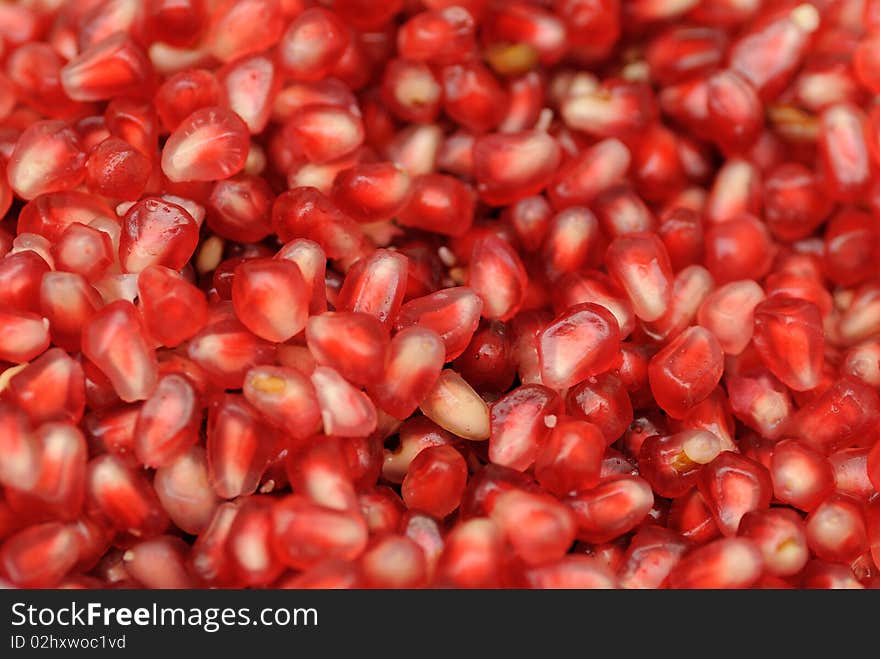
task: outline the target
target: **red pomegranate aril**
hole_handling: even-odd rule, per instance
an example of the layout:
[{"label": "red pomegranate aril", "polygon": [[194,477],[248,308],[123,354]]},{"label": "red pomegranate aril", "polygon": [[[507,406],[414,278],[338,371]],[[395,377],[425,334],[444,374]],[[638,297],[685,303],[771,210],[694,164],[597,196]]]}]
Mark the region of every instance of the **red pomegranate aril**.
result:
[{"label": "red pomegranate aril", "polygon": [[435,331],[443,340],[446,347],[446,361],[452,361],[464,351],[477,328],[482,307],[482,301],[472,289],[465,287],[453,287],[410,301],[402,306],[396,320],[396,328],[400,330],[415,325]]},{"label": "red pomegranate aril", "polygon": [[809,552],[804,522],[795,512],[784,508],[771,508],[771,509],[747,513],[742,519],[739,530],[739,536],[753,540],[763,554],[765,570],[778,577],[790,577],[800,572],[809,560]]},{"label": "red pomegranate aril", "polygon": [[780,240],[788,241],[806,238],[818,227],[831,210],[832,206],[823,189],[820,177],[807,167],[799,163],[787,162],[772,169],[765,178],[763,199],[766,222],[771,233]]},{"label": "red pomegranate aril", "polygon": [[553,494],[561,497],[589,490],[599,484],[601,467],[606,445],[605,437],[597,427],[584,421],[564,418],[556,421],[546,440],[540,448],[535,460],[535,476],[540,485]]},{"label": "red pomegranate aril", "polygon": [[76,533],[71,526],[58,522],[48,522],[29,527],[8,538],[0,547],[0,564],[11,582],[20,588],[55,588],[61,580],[76,563],[79,557],[79,544]]},{"label": "red pomegranate aril", "polygon": [[551,431],[554,421],[562,413],[562,401],[554,391],[538,384],[528,384],[511,391],[491,406],[490,417],[489,458],[494,463],[524,472],[532,465]]},{"label": "red pomegranate aril", "polygon": [[644,323],[643,327],[647,335],[653,339],[659,341],[667,340],[678,335],[686,329],[696,318],[699,308],[714,286],[714,279],[707,269],[698,265],[691,265],[677,273],[673,282],[671,300],[666,312],[655,321]]},{"label": "red pomegranate aril", "polygon": [[118,531],[126,532],[141,537],[151,537],[164,531],[168,524],[168,519],[151,485],[144,476],[136,472],[115,456],[108,454],[92,459],[88,466],[86,481],[87,493],[87,506],[98,518],[103,519]]},{"label": "red pomegranate aril", "polygon": [[674,418],[683,418],[689,410],[708,397],[720,380],[723,368],[723,357],[720,345],[713,335],[702,327],[694,326],[681,333],[652,358],[649,364],[649,380],[652,392],[661,408]]},{"label": "red pomegranate aril", "polygon": [[670,572],[689,548],[688,542],[673,531],[658,526],[646,525],[635,534],[623,559],[617,575],[620,587],[628,589],[652,589],[660,587]]},{"label": "red pomegranate aril", "polygon": [[558,210],[572,206],[589,205],[597,195],[622,180],[631,164],[631,154],[628,147],[614,137],[602,141],[584,150],[559,168],[549,185],[547,191],[551,204]]},{"label": "red pomegranate aril", "polygon": [[201,535],[208,527],[219,504],[219,500],[209,482],[206,452],[202,446],[194,446],[158,469],[155,474],[153,485],[159,499],[174,525],[190,535]]},{"label": "red pomegranate aril", "polygon": [[361,517],[348,511],[336,510],[319,505],[300,495],[294,494],[277,501],[272,507],[272,540],[275,553],[285,565],[298,569],[308,569],[328,559],[354,560],[364,551],[368,540],[367,527]]},{"label": "red pomegranate aril", "polygon": [[586,93],[570,93],[563,99],[559,109],[562,119],[569,128],[600,138],[615,137],[626,137],[645,128],[650,122],[656,112],[656,103],[649,89],[644,83],[633,83],[618,79],[610,78],[597,88]]},{"label": "red pomegranate aril", "polygon": [[819,309],[813,304],[804,300],[776,295],[760,303],[754,308],[755,324],[754,344],[767,368],[785,384],[796,391],[808,391],[818,384],[822,369],[824,353],[824,339]]},{"label": "red pomegranate aril", "polygon": [[88,451],[85,438],[80,430],[70,423],[49,422],[42,425],[33,433],[39,455],[36,471],[38,475],[36,483],[26,490],[8,487],[6,491],[6,498],[12,508],[21,514],[64,520],[74,520],[81,514],[85,496],[85,482]]},{"label": "red pomegranate aril", "polygon": [[220,86],[212,72],[201,69],[191,69],[171,75],[158,89],[154,98],[154,105],[164,127],[167,131],[172,132],[190,115],[197,110],[218,105],[220,101]]},{"label": "red pomegranate aril", "polygon": [[247,156],[249,141],[247,126],[236,114],[227,109],[215,106],[198,109],[183,120],[167,140],[162,150],[161,165],[163,173],[173,182],[196,181],[212,181],[227,178],[243,169]]},{"label": "red pomegranate aril", "polygon": [[115,34],[92,45],[64,66],[60,72],[60,80],[65,92],[71,99],[79,101],[96,101],[107,100],[117,96],[142,96],[149,92],[152,82],[152,69],[145,53],[127,34]]},{"label": "red pomegranate aril", "polygon": [[124,553],[123,560],[127,574],[145,587],[152,589],[183,589],[195,587],[186,562],[189,546],[181,539],[175,536],[164,535],[155,538],[139,542]]},{"label": "red pomegranate aril", "polygon": [[502,583],[501,572],[504,548],[503,539],[499,528],[491,519],[477,518],[461,522],[454,526],[446,536],[444,549],[437,564],[435,581],[438,585],[461,588],[488,588],[499,587]]},{"label": "red pomegranate aril", "polygon": [[577,526],[577,538],[585,542],[596,543],[606,542],[633,529],[645,519],[654,503],[654,497],[649,484],[639,476],[622,476],[608,478],[595,488],[565,499],[565,503],[572,512]]},{"label": "red pomegranate aril", "polygon": [[423,588],[427,583],[428,577],[427,572],[428,568],[426,558],[422,549],[416,542],[406,537],[392,534],[378,540],[360,557],[360,565],[365,583],[368,588],[396,589],[409,588]]},{"label": "red pomegranate aril", "polygon": [[336,435],[342,437],[365,437],[375,430],[377,423],[375,406],[366,394],[348,383],[336,370],[320,365],[310,376],[316,392],[323,422],[324,432],[329,435]]},{"label": "red pomegranate aril", "polygon": [[0,360],[16,363],[25,363],[43,353],[49,346],[49,322],[39,315],[27,312],[9,311],[0,311]]},{"label": "red pomegranate aril", "polygon": [[457,450],[450,446],[437,446],[423,449],[411,462],[401,489],[403,499],[409,509],[423,512],[440,519],[448,515],[458,507],[465,488],[468,472],[465,460]]},{"label": "red pomegranate aril", "polygon": [[43,276],[51,270],[45,260],[31,250],[18,253],[8,254],[0,259],[0,306],[9,309],[34,312],[40,312],[40,289]]},{"label": "red pomegranate aril", "polygon": [[812,559],[802,573],[801,587],[805,589],[863,589],[864,587],[856,578],[850,566],[837,563],[830,563],[816,559]]},{"label": "red pomegranate aril", "polygon": [[490,515],[519,556],[529,565],[537,565],[562,558],[574,540],[576,529],[574,517],[570,511],[558,501],[548,495],[535,494],[513,489],[499,494],[495,499]]},{"label": "red pomegranate aril", "polygon": [[18,196],[30,200],[42,194],[72,190],[82,182],[86,173],[86,155],[75,132],[64,121],[48,120],[34,122],[18,138],[6,168],[9,185]]},{"label": "red pomegranate aril", "polygon": [[152,265],[162,265],[178,271],[192,257],[198,242],[198,226],[193,218],[182,206],[154,197],[149,197],[137,202],[126,212],[122,222],[122,231],[119,244],[120,264],[125,272],[138,273]]},{"label": "red pomegranate aril", "polygon": [[725,451],[701,470],[697,480],[697,485],[720,530],[724,535],[731,536],[736,534],[743,515],[754,510],[762,510],[769,507],[773,489],[769,472],[762,464],[730,451]]},{"label": "red pomegranate aril", "polygon": [[496,127],[503,119],[508,100],[508,94],[489,69],[476,61],[445,66],[441,73],[443,92],[443,108],[447,115],[465,128],[476,133],[487,132]]},{"label": "red pomegranate aril", "polygon": [[806,2],[776,14],[772,19],[761,22],[751,29],[746,31],[733,43],[729,53],[730,67],[755,85],[763,100],[773,99],[787,85],[800,65],[810,45],[812,33],[819,27],[821,16],[815,7]]},{"label": "red pomegranate aril", "polygon": [[725,284],[717,288],[708,295],[700,306],[697,317],[700,325],[710,330],[715,336],[726,355],[738,355],[747,347],[752,338],[754,327],[754,309],[764,298],[764,292],[754,280],[743,280]]},{"label": "red pomegranate aril", "polygon": [[850,562],[869,548],[863,509],[858,501],[844,494],[834,493],[817,506],[806,519],[806,540],[811,550],[819,559],[831,562]]},{"label": "red pomegranate aril", "polygon": [[217,507],[209,524],[203,533],[198,537],[193,546],[191,555],[193,570],[198,577],[207,583],[214,585],[222,584],[227,585],[234,583],[231,558],[224,549],[232,525],[242,502],[225,502]]},{"label": "red pomegranate aril", "polygon": [[269,48],[279,41],[284,26],[280,3],[275,0],[253,0],[235,1],[225,0],[215,9],[207,25],[204,44],[208,51],[219,60],[226,62]]},{"label": "red pomegranate aril", "polygon": [[344,378],[355,384],[366,385],[382,377],[385,367],[389,346],[389,340],[387,330],[375,316],[361,312],[326,312],[318,316],[312,316],[308,321],[305,331],[307,344],[318,364],[332,367]]},{"label": "red pomegranate aril", "polygon": [[691,430],[667,436],[656,435],[645,440],[638,454],[640,475],[648,481],[656,493],[667,498],[677,498],[693,487],[703,466],[713,461],[721,451],[721,443],[717,436],[704,430]]},{"label": "red pomegranate aril", "polygon": [[400,330],[390,342],[387,364],[379,378],[366,383],[368,391],[378,407],[387,413],[399,419],[404,419],[411,415],[435,386],[445,360],[445,347],[441,337],[430,329],[414,326]]},{"label": "red pomegranate aril", "polygon": [[331,196],[335,204],[348,216],[361,223],[375,222],[389,219],[397,214],[407,203],[411,189],[410,177],[405,172],[390,162],[377,162],[373,163],[360,163],[339,173],[334,180]]},{"label": "red pomegranate aril", "polygon": [[518,312],[524,300],[527,283],[527,275],[524,267],[516,252],[509,243],[494,235],[489,235],[475,241],[472,251],[467,283],[482,299],[482,316],[489,319],[508,320]]},{"label": "red pomegranate aril", "polygon": [[278,48],[279,62],[289,77],[295,80],[308,81],[321,80],[341,58],[349,44],[349,34],[345,26],[333,12],[316,6],[305,10],[291,22],[282,36]]},{"label": "red pomegranate aril", "polygon": [[736,375],[725,376],[725,382],[732,411],[737,418],[762,436],[772,440],[778,439],[785,430],[787,422],[794,410],[792,402],[787,390],[776,378],[766,371],[760,371],[742,376]]},{"label": "red pomegranate aril", "polygon": [[836,283],[845,286],[853,286],[861,283],[873,275],[875,271],[876,255],[880,249],[880,225],[871,214],[852,208],[844,208],[831,217],[826,229],[824,243],[824,270],[827,276]]},{"label": "red pomegranate aril", "polygon": [[549,279],[554,280],[566,274],[580,271],[585,265],[596,263],[598,249],[604,244],[597,218],[588,208],[576,206],[564,209],[554,215],[550,221],[546,237],[541,252],[544,263],[543,267]]},{"label": "red pomegranate aril", "polygon": [[310,293],[297,264],[284,260],[263,258],[244,261],[235,270],[232,292],[232,301],[238,317],[256,335],[268,341],[279,343],[286,341],[304,329],[307,318]]},{"label": "red pomegranate aril", "polygon": [[293,437],[304,438],[316,433],[320,427],[321,417],[315,390],[307,376],[292,368],[271,366],[256,366],[248,371],[244,381],[243,392],[245,397],[267,420],[283,428]]},{"label": "red pomegranate aril", "polygon": [[274,550],[274,534],[272,514],[275,508],[271,498],[254,496],[244,502],[232,522],[226,541],[226,547],[234,573],[244,586],[265,586],[277,579],[283,571],[284,567]]},{"label": "red pomegranate aril", "polygon": [[669,305],[672,291],[672,268],[664,245],[655,234],[645,233],[637,233],[615,239],[608,248],[605,258],[606,267],[628,296],[636,316],[645,321],[653,321],[663,315]]},{"label": "red pomegranate aril", "polygon": [[772,460],[770,466],[770,475],[773,481],[773,495],[779,500],[801,510],[808,511],[812,510],[834,490],[834,475],[830,464],[824,456],[811,449],[808,445],[796,439],[781,441],[774,447]]},{"label": "red pomegranate aril", "polygon": [[725,70],[711,75],[707,81],[707,105],[708,119],[713,125],[714,139],[726,152],[738,151],[748,147],[756,139],[763,124],[763,106],[750,82],[733,71]]},{"label": "red pomegranate aril", "polygon": [[81,275],[61,272],[47,272],[43,277],[37,297],[42,315],[49,321],[51,338],[54,344],[71,352],[75,352],[81,349],[81,331],[103,303],[99,294]]},{"label": "red pomegranate aril", "polygon": [[114,389],[121,399],[127,402],[147,399],[155,387],[158,377],[158,368],[155,351],[148,344],[145,330],[132,303],[120,300],[112,303],[101,309],[83,326],[82,343],[83,354],[93,362],[110,381]]},{"label": "red pomegranate aril", "polygon": [[325,163],[347,156],[360,147],[364,139],[364,131],[361,118],[349,110],[337,106],[316,104],[307,106],[294,113],[290,120],[290,125],[298,147],[309,161],[317,163]]},{"label": "red pomegranate aril", "polygon": [[234,61],[221,69],[217,76],[220,87],[220,96],[221,104],[227,107],[243,120],[251,134],[258,134],[267,126],[273,107],[274,101],[282,82],[274,58],[260,54]]},{"label": "red pomegranate aril", "polygon": [[135,454],[145,466],[153,468],[167,465],[191,447],[198,439],[198,426],[200,407],[197,393],[189,380],[184,375],[170,374],[161,378],[151,396],[142,406],[135,430]]},{"label": "red pomegranate aril", "polygon": [[474,169],[478,192],[484,201],[492,205],[505,205],[539,192],[548,184],[560,161],[560,149],[554,138],[543,132],[533,130],[513,133],[495,133],[477,137],[473,147]]},{"label": "red pomegranate aril", "polygon": [[138,292],[143,320],[150,337],[167,347],[174,347],[198,333],[208,322],[208,307],[204,294],[175,271],[160,265],[153,265],[142,270],[138,277]]},{"label": "red pomegranate aril", "polygon": [[213,187],[208,202],[209,213],[207,215],[208,226],[220,237],[241,242],[257,242],[266,237],[272,230],[270,218],[274,196],[268,184],[261,178],[247,174],[240,174],[232,178],[217,182]]},{"label": "red pomegranate aril", "polygon": [[595,304],[587,303],[572,307],[557,318],[541,332],[538,338],[538,351],[543,382],[548,386],[559,389],[563,389],[609,369],[615,364],[618,356],[620,336],[617,320],[607,309]]},{"label": "red pomegranate aril", "polygon": [[566,412],[573,417],[592,423],[599,428],[606,440],[606,444],[610,445],[623,435],[633,419],[633,410],[629,395],[620,379],[614,375],[607,373],[596,377],[590,377],[568,390],[566,397]]},{"label": "red pomegranate aril", "polygon": [[404,121],[427,124],[435,121],[439,113],[442,100],[443,90],[432,69],[426,63],[404,59],[393,59],[386,65],[383,75],[381,87],[381,97],[383,102],[394,116]]},{"label": "red pomegranate aril", "polygon": [[104,232],[90,226],[75,223],[68,226],[57,241],[52,247],[52,256],[56,270],[81,274],[90,282],[100,280],[105,273],[116,261],[113,244],[109,236]]},{"label": "red pomegranate aril", "polygon": [[397,47],[401,54],[409,59],[429,62],[440,65],[452,64],[469,59],[475,49],[475,21],[471,13],[464,6],[448,6],[434,10],[418,13],[402,25],[397,36]]},{"label": "red pomegranate aril", "polygon": [[223,388],[235,389],[241,387],[246,372],[254,365],[272,363],[275,357],[275,346],[257,337],[232,315],[231,309],[227,309],[216,319],[209,318],[208,324],[200,332],[190,339],[187,345],[187,356],[202,368]]},{"label": "red pomegranate aril", "polygon": [[256,491],[271,454],[274,438],[264,425],[258,412],[241,395],[227,394],[213,402],[209,408],[206,446],[209,481],[219,497],[229,499],[252,494]]},{"label": "red pomegranate aril", "polygon": [[824,110],[820,116],[820,124],[818,144],[826,190],[832,198],[841,201],[854,201],[861,196],[871,179],[871,159],[866,140],[865,117],[859,110],[849,105],[835,105]]},{"label": "red pomegranate aril", "polygon": [[876,471],[878,465],[876,461],[880,453],[872,448],[863,448],[855,447],[838,451],[828,456],[833,470],[836,491],[866,502],[876,490],[871,478],[880,481],[877,477],[880,473]]},{"label": "red pomegranate aril", "polygon": [[712,226],[707,230],[705,238],[705,265],[719,284],[750,278],[760,280],[770,271],[774,254],[771,238],[764,224],[749,214],[744,214]]},{"label": "red pomegranate aril", "polygon": [[443,174],[428,173],[413,178],[411,194],[407,203],[398,213],[397,220],[402,225],[451,236],[461,236],[470,229],[473,221],[475,198],[471,188],[456,178]]},{"label": "red pomegranate aril", "polygon": [[83,415],[85,404],[85,379],[82,367],[63,350],[59,348],[52,348],[10,378],[4,395],[27,414],[33,424],[37,425],[48,422],[65,422],[78,423]]},{"label": "red pomegranate aril", "polygon": [[750,587],[760,578],[763,568],[763,559],[760,549],[753,541],[743,538],[725,538],[710,543],[691,551],[673,568],[666,581],[667,587],[677,589],[729,589]]}]

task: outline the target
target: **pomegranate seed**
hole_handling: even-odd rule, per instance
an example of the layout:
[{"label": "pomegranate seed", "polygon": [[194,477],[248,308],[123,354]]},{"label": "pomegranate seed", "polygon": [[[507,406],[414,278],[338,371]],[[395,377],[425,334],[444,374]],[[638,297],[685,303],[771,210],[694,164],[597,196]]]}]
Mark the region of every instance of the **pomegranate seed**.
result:
[{"label": "pomegranate seed", "polygon": [[357,164],[353,167],[341,171],[334,180],[332,192],[333,201],[345,214],[361,223],[375,222],[389,219],[398,213],[406,204],[409,198],[411,187],[409,176],[402,170],[391,163],[379,162]]},{"label": "pomegranate seed", "polygon": [[168,464],[191,447],[198,440],[197,416],[198,402],[196,392],[187,377],[175,374],[169,374],[160,379],[152,395],[145,402],[141,409],[135,430],[135,453],[139,460],[146,466],[154,468]]},{"label": "pomegranate seed", "polygon": [[79,544],[76,533],[72,527],[58,522],[48,522],[29,527],[8,538],[0,547],[0,561],[6,574],[13,584],[23,588],[54,588],[76,563],[79,556]]},{"label": "pomegranate seed", "polygon": [[82,342],[83,354],[93,362],[110,381],[114,389],[121,399],[127,402],[147,399],[155,388],[158,377],[158,367],[155,352],[147,343],[146,335],[136,310],[131,303],[121,300],[112,303],[97,312],[83,327]]},{"label": "pomegranate seed", "polygon": [[713,335],[698,325],[682,332],[651,359],[648,371],[651,389],[660,406],[669,414],[675,418],[682,418],[697,404],[707,398],[719,381],[723,370],[721,347]]},{"label": "pomegranate seed", "polygon": [[522,471],[528,469],[534,462],[551,431],[553,422],[562,410],[562,401],[554,391],[538,384],[528,384],[513,390],[491,406],[490,417],[489,458],[494,463]]},{"label": "pomegranate seed", "polygon": [[678,563],[689,547],[685,540],[670,530],[650,525],[642,528],[635,534],[625,555],[618,573],[620,588],[635,589],[659,588],[670,572]]},{"label": "pomegranate seed", "polygon": [[242,504],[229,528],[226,546],[233,572],[243,585],[252,586],[264,586],[276,580],[283,571],[283,565],[273,549],[274,543],[273,513],[274,505],[268,497],[251,497]]},{"label": "pomegranate seed", "polygon": [[269,461],[273,438],[264,425],[257,411],[240,395],[228,394],[212,402],[209,409],[206,447],[209,479],[214,490],[221,498],[232,499],[241,495],[249,495],[256,491],[263,473]]},{"label": "pomegranate seed", "polygon": [[366,586],[372,588],[421,588],[427,584],[427,564],[423,550],[416,542],[406,537],[395,535],[390,535],[380,539],[361,556],[360,564]]},{"label": "pomegranate seed", "polygon": [[514,489],[498,494],[490,515],[519,556],[529,565],[537,565],[562,558],[574,540],[576,528],[573,515],[566,507],[548,495],[539,495]]},{"label": "pomegranate seed", "polygon": [[308,569],[327,559],[353,560],[363,552],[367,543],[367,529],[363,519],[349,512],[323,507],[295,494],[278,501],[272,507],[272,539],[275,553],[285,565],[299,569]]},{"label": "pomegranate seed", "polygon": [[151,86],[152,69],[146,55],[140,47],[126,34],[115,34],[94,43],[65,65],[60,72],[60,82],[67,96],[76,101],[98,101],[110,99],[116,96],[143,95]]},{"label": "pomegranate seed", "polygon": [[86,155],[75,132],[64,121],[48,120],[33,123],[20,136],[16,142],[7,166],[7,176],[9,184],[13,191],[22,198],[30,200],[47,193],[70,190],[78,186],[84,179],[86,172]]},{"label": "pomegranate seed", "polygon": [[546,441],[537,454],[535,462],[535,477],[542,486],[556,496],[564,496],[589,490],[598,485],[606,441],[599,428],[589,423],[573,419],[564,419],[553,426]]},{"label": "pomegranate seed", "polygon": [[791,510],[775,508],[747,513],[741,521],[739,535],[755,542],[763,555],[765,570],[775,576],[784,577],[792,576],[800,572],[806,564],[809,558],[806,533],[804,523],[800,517]]},{"label": "pomegranate seed", "polygon": [[538,341],[538,351],[543,382],[549,386],[562,389],[607,370],[615,363],[619,346],[619,327],[615,318],[607,309],[596,304],[588,303],[572,307],[565,313],[558,317],[539,334]]},{"label": "pomegranate seed", "polygon": [[742,519],[743,515],[754,510],[761,510],[769,507],[773,489],[769,472],[763,465],[748,458],[729,451],[724,451],[701,470],[697,480],[697,485],[721,532],[729,536],[735,535]]},{"label": "pomegranate seed", "polygon": [[291,261],[265,258],[244,261],[236,268],[232,292],[232,300],[237,314],[243,323],[258,336],[266,340],[280,343],[292,338],[306,326],[310,293],[297,265]]},{"label": "pomegranate seed", "polygon": [[806,541],[813,553],[821,559],[833,562],[849,562],[868,549],[868,540],[863,511],[857,501],[844,494],[834,493],[817,506],[806,519]]},{"label": "pomegranate seed", "polygon": [[871,171],[871,161],[865,137],[865,117],[856,109],[847,105],[836,105],[824,110],[820,117],[820,135],[818,143],[822,166],[825,177],[825,188],[832,198],[844,201],[851,201],[858,198],[870,181]]},{"label": "pomegranate seed", "polygon": [[769,373],[762,371],[744,376],[726,375],[725,382],[733,414],[746,425],[768,439],[778,439],[786,427],[786,423],[793,411],[792,403],[785,387]]},{"label": "pomegranate seed", "polygon": [[570,415],[593,424],[599,428],[605,438],[607,446],[611,444],[623,435],[633,419],[633,408],[629,396],[620,379],[610,373],[589,378],[568,390],[566,398],[566,411]]},{"label": "pomegranate seed", "polygon": [[319,366],[310,376],[316,391],[325,433],[343,437],[364,437],[375,431],[377,424],[376,407],[367,395],[347,382],[337,371],[329,367]]},{"label": "pomegranate seed", "polygon": [[65,422],[78,423],[83,416],[85,405],[85,378],[82,367],[59,348],[52,348],[11,377],[6,388],[6,397],[25,413],[35,425],[48,422]]},{"label": "pomegranate seed", "polygon": [[437,446],[424,449],[411,462],[401,489],[403,499],[409,509],[421,511],[438,518],[442,518],[448,515],[458,507],[465,488],[468,473],[466,464],[460,453],[450,446]]},{"label": "pomegranate seed", "polygon": [[388,351],[388,360],[383,372],[378,378],[366,383],[368,389],[377,406],[385,412],[399,419],[405,419],[412,413],[434,388],[441,371],[445,358],[445,349],[442,339],[432,330],[416,326],[403,329],[397,333],[391,341]]},{"label": "pomegranate seed", "polygon": [[764,292],[753,279],[729,283],[719,287],[710,293],[699,307],[698,316],[699,324],[711,331],[726,355],[738,355],[744,351],[752,338],[754,327],[754,309],[764,300]]},{"label": "pomegranate seed", "polygon": [[313,7],[302,12],[291,22],[281,37],[278,50],[280,63],[288,75],[295,80],[310,81],[321,80],[341,58],[349,44],[349,32],[336,14],[323,8]]},{"label": "pomegranate seed", "polygon": [[753,541],[743,538],[725,538],[709,543],[690,552],[672,569],[666,581],[667,586],[671,588],[704,589],[724,589],[747,588],[753,585],[760,577],[763,569],[763,559],[760,549]]},{"label": "pomegranate seed", "polygon": [[773,296],[754,307],[755,329],[754,344],[767,368],[786,385],[797,391],[804,391],[814,388],[818,383],[822,368],[824,343],[819,312],[815,305],[804,300],[782,296]]},{"label": "pomegranate seed", "polygon": [[182,121],[167,140],[162,150],[161,167],[164,174],[173,182],[192,181],[212,181],[227,178],[243,169],[248,151],[248,130],[246,124],[232,111],[218,107],[205,107],[195,111]]},{"label": "pomegranate seed", "polygon": [[93,459],[89,464],[86,478],[87,508],[116,529],[140,537],[151,537],[159,534],[167,527],[168,519],[150,483],[142,476],[113,455],[107,454]]},{"label": "pomegranate seed", "polygon": [[565,503],[573,513],[577,526],[577,539],[595,544],[605,542],[631,530],[644,520],[654,503],[654,498],[649,484],[641,477],[624,475],[607,479],[595,488],[566,499]]},{"label": "pomegranate seed", "polygon": [[461,588],[486,588],[499,587],[502,582],[500,571],[504,549],[501,531],[491,519],[477,518],[461,522],[453,527],[447,535],[445,545],[436,569],[436,583]]},{"label": "pomegranate seed", "polygon": [[321,413],[314,388],[307,377],[293,368],[268,366],[256,366],[248,371],[245,377],[243,391],[245,399],[269,421],[287,429],[288,433],[297,438],[305,438],[317,432],[320,426]]},{"label": "pomegranate seed", "polygon": [[699,430],[691,430],[668,436],[655,435],[645,440],[639,452],[639,472],[649,482],[656,493],[669,498],[677,498],[693,487],[703,466],[712,462],[721,453],[721,443],[718,437],[710,432]]},{"label": "pomegranate seed", "polygon": [[310,318],[306,326],[306,342],[318,364],[330,366],[346,379],[356,384],[366,385],[382,377],[385,367],[389,346],[387,331],[376,317],[364,312],[327,312],[321,315]]},{"label": "pomegranate seed", "polygon": [[125,272],[138,273],[152,265],[163,265],[178,271],[194,253],[198,240],[198,226],[190,214],[181,206],[156,198],[146,198],[134,204],[126,213],[123,219],[119,247],[120,264]]},{"label": "pomegranate seed", "polygon": [[189,534],[200,535],[207,529],[220,502],[210,484],[207,459],[205,449],[200,446],[194,446],[155,471],[153,486],[161,503],[174,525]]},{"label": "pomegranate seed", "polygon": [[552,137],[540,131],[523,131],[514,133],[495,133],[478,137],[473,146],[474,170],[478,192],[484,201],[493,205],[505,205],[539,192],[548,184],[560,161],[560,148]]},{"label": "pomegranate seed", "polygon": [[185,589],[194,587],[194,582],[190,575],[186,560],[189,547],[183,540],[177,537],[165,535],[139,542],[124,553],[123,558],[125,569],[129,576],[148,589]]}]

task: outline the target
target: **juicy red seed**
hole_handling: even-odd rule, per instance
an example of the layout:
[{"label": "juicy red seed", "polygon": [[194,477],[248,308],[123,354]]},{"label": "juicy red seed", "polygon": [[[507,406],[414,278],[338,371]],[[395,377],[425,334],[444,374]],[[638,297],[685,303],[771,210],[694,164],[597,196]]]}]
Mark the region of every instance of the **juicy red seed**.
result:
[{"label": "juicy red seed", "polygon": [[450,446],[428,447],[419,453],[411,462],[401,488],[402,498],[410,510],[418,510],[439,518],[445,517],[458,507],[465,489],[468,472],[465,460],[457,450]]},{"label": "juicy red seed", "polygon": [[193,254],[198,241],[198,226],[192,216],[182,206],[157,198],[149,197],[134,204],[126,213],[122,222],[122,231],[119,241],[120,264],[125,272],[138,273],[152,265],[161,265],[176,270],[180,270]]},{"label": "juicy red seed", "polygon": [[166,142],[162,150],[161,167],[164,174],[173,182],[210,181],[227,178],[243,169],[248,154],[249,136],[246,124],[232,111],[218,107],[206,107],[197,110],[181,121]]}]

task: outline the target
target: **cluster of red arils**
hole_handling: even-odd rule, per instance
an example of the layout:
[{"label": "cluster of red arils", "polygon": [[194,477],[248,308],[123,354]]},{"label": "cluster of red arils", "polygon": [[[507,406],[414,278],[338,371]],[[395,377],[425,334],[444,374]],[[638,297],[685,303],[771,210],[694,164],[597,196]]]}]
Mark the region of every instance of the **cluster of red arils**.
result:
[{"label": "cluster of red arils", "polygon": [[880,177],[880,1],[864,0],[32,0],[0,5],[0,152],[7,175],[0,180],[0,579],[21,587],[795,587],[862,588],[880,584]]}]

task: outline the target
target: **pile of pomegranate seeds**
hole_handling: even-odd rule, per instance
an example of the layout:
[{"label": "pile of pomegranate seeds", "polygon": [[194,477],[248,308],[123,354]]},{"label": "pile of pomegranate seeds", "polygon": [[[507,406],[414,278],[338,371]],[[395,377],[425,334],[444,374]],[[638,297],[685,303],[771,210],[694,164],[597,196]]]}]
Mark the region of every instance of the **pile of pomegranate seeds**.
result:
[{"label": "pile of pomegranate seeds", "polygon": [[0,583],[20,587],[280,587],[857,588],[880,587],[880,104],[880,0],[24,0],[0,5],[0,212]]}]

